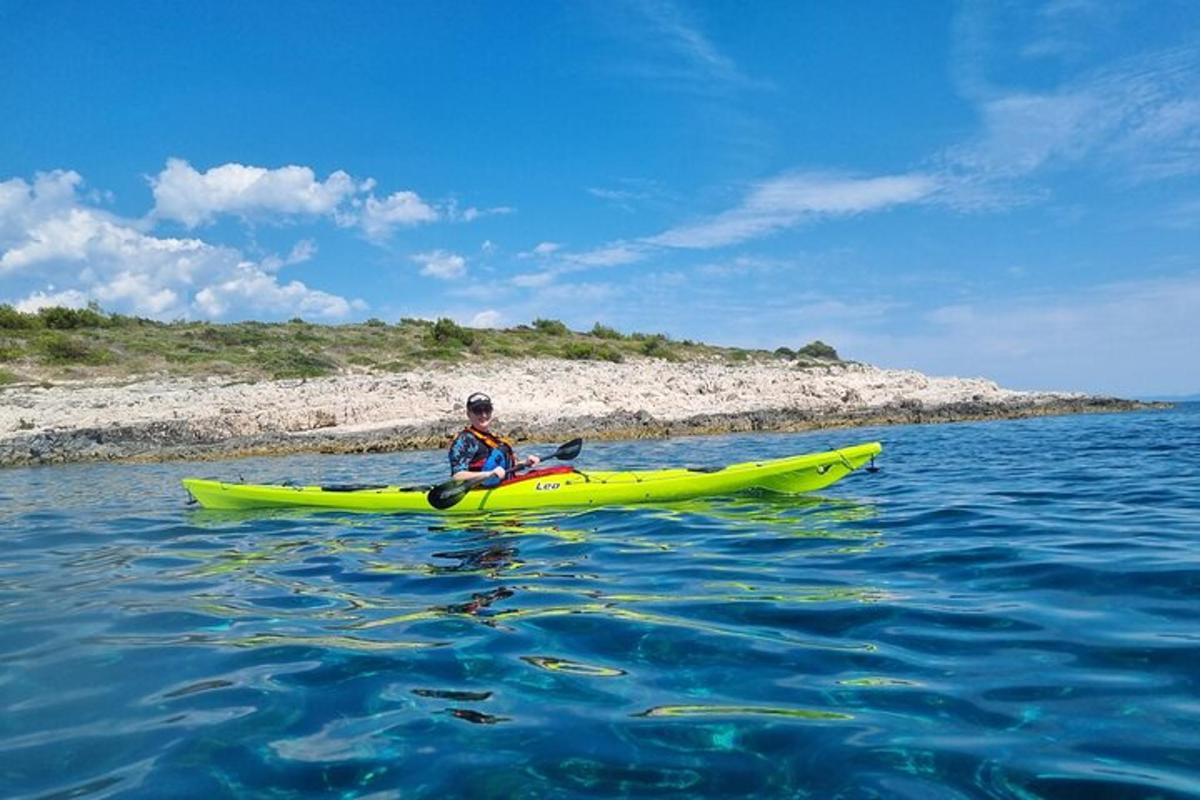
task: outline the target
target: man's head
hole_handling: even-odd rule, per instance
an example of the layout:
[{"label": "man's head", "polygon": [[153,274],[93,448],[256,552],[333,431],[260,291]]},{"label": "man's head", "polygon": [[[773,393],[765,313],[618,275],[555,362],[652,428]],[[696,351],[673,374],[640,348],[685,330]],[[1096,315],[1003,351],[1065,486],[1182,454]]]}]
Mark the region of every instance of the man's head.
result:
[{"label": "man's head", "polygon": [[481,424],[486,425],[490,420],[492,414],[493,408],[492,402],[489,396],[481,392],[477,392],[470,395],[467,399],[466,406],[469,418],[471,419],[472,423],[478,426]]}]

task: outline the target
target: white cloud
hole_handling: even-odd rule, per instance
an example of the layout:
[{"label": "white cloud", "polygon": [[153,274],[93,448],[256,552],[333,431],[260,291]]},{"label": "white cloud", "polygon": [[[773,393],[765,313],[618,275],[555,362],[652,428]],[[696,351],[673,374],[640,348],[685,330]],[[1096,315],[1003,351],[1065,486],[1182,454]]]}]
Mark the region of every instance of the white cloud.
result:
[{"label": "white cloud", "polygon": [[318,216],[333,214],[338,207],[360,189],[348,174],[340,170],[332,173],[324,182],[317,180],[312,169],[295,165],[274,169],[230,163],[199,172],[183,159],[172,158],[158,175],[151,179],[155,201],[154,217],[179,221],[191,228],[212,221],[217,215],[228,214],[251,217],[264,214],[298,214]]},{"label": "white cloud", "polygon": [[281,257],[273,255],[265,257],[260,263],[261,268],[270,272],[274,272],[287,266],[303,263],[312,259],[317,254],[317,244],[310,239],[305,239],[296,243],[286,257]]},{"label": "white cloud", "polygon": [[255,263],[242,261],[219,280],[212,282],[195,294],[195,305],[205,316],[222,317],[239,308],[250,308],[280,315],[297,314],[308,317],[337,319],[347,317],[352,311],[363,310],[368,306],[361,300],[349,301],[342,297],[310,288],[298,280],[282,284],[272,275],[264,271]]},{"label": "white cloud", "polygon": [[440,249],[411,256],[411,260],[422,265],[421,274],[445,280],[452,280],[462,277],[466,272],[466,260],[463,256],[447,251]]},{"label": "white cloud", "polygon": [[864,178],[822,173],[787,173],[755,185],[736,207],[699,221],[675,227],[655,235],[630,241],[618,240],[581,253],[559,253],[559,245],[547,241],[521,257],[557,254],[561,263],[557,272],[567,272],[596,267],[613,267],[640,262],[665,249],[715,249],[765,237],[784,229],[795,227],[820,217],[843,216],[882,210],[899,205],[933,201],[947,187],[942,178],[931,174],[915,173]]},{"label": "white cloud", "polygon": [[543,241],[530,250],[526,251],[522,251],[517,254],[517,258],[524,260],[536,258],[546,258],[561,250],[563,246],[559,243],[548,241]]},{"label": "white cloud", "polygon": [[413,190],[400,190],[379,198],[374,191],[378,184],[373,178],[357,181],[342,170],[335,171],[324,181],[319,181],[310,167],[293,165],[275,169],[231,163],[200,172],[183,159],[171,158],[161,172],[151,180],[156,204],[150,218],[179,221],[191,228],[210,222],[222,215],[234,215],[252,219],[297,216],[330,217],[342,228],[359,227],[371,242],[382,243],[398,229],[447,220],[469,222],[483,217],[513,213],[515,209],[505,206],[481,209],[472,206],[460,211],[455,200],[440,204],[429,202]]},{"label": "white cloud", "polygon": [[469,321],[469,327],[494,329],[503,327],[504,316],[498,311],[493,309],[489,309],[478,313]]},{"label": "white cloud", "polygon": [[918,173],[868,178],[860,178],[823,174],[796,173],[780,176],[756,185],[739,206],[702,221],[677,227],[643,240],[647,244],[671,248],[706,249],[726,246],[769,235],[779,230],[796,226],[819,216],[840,216],[879,210],[896,205],[921,201],[930,198],[939,188],[938,180],[932,176]]},{"label": "white cloud", "polygon": [[590,187],[586,191],[593,196],[601,199],[619,203],[625,203],[631,200],[643,199],[648,196],[647,193],[621,189],[609,189],[594,187]]},{"label": "white cloud", "polygon": [[13,304],[16,310],[26,313],[34,313],[43,308],[50,307],[83,308],[87,306],[91,298],[76,290],[70,290],[55,292],[51,285],[46,292],[38,291],[23,299]]},{"label": "white cloud", "polygon": [[695,272],[699,275],[717,278],[735,277],[741,280],[754,273],[786,272],[798,269],[795,261],[773,259],[750,256],[737,256],[727,261],[702,264],[695,268]]},{"label": "white cloud", "polygon": [[474,207],[469,207],[460,212],[457,209],[456,204],[451,203],[445,213],[448,218],[465,222],[471,222],[483,217],[492,216],[499,216],[515,213],[515,209],[507,206],[499,206],[486,209],[481,209]]},{"label": "white cloud", "polygon": [[400,191],[392,194],[380,201],[372,195],[365,202],[360,216],[348,218],[353,222],[357,222],[369,238],[376,241],[385,239],[391,235],[396,227],[409,227],[439,220],[438,211],[420,198],[417,193],[410,191]]},{"label": "white cloud", "polygon": [[82,186],[82,177],[74,171],[57,170],[46,173],[38,173],[31,184],[20,178],[0,181],[0,250],[6,250],[26,240],[28,231],[31,226],[53,215],[67,210],[73,206],[77,189]]},{"label": "white cloud", "polygon": [[509,281],[512,285],[521,288],[533,288],[542,287],[550,284],[559,273],[554,270],[547,270],[547,271],[532,273],[523,273],[515,275]]},{"label": "white cloud", "polygon": [[1107,284],[1061,296],[1030,296],[997,302],[956,304],[935,309],[926,315],[930,330],[923,334],[900,332],[884,336],[849,333],[838,343],[872,363],[917,368],[933,374],[977,375],[985,364],[988,377],[1019,388],[1068,389],[1132,396],[1193,393],[1200,390],[1198,375],[1184,366],[1195,361],[1196,342],[1200,342],[1200,320],[1194,312],[1200,305],[1200,272],[1169,278]]},{"label": "white cloud", "polygon": [[592,250],[581,253],[564,255],[563,259],[572,264],[584,267],[596,267],[617,266],[637,262],[649,256],[650,249],[641,244],[624,242],[615,242]]},{"label": "white cloud", "polygon": [[1100,30],[1118,36],[1121,12],[1112,4],[1071,2],[1051,4],[1029,18],[1030,7],[1017,5],[998,11],[969,6],[959,19],[959,82],[968,99],[978,104],[983,129],[975,139],[946,151],[943,161],[948,170],[971,173],[975,180],[1010,179],[1053,167],[1081,167],[1136,182],[1200,174],[1200,51],[1193,46],[1140,53],[1093,70],[1070,70],[1056,86],[1034,90],[1000,85],[983,77],[987,72],[1002,69],[1013,45],[1012,30],[1033,30],[1036,38],[1026,49],[1026,55],[1066,57],[1069,63],[1086,57]]},{"label": "white cloud", "polygon": [[649,200],[662,199],[666,193],[658,182],[643,178],[618,178],[618,188],[604,187],[589,187],[585,189],[588,194],[604,201],[612,207],[618,208],[628,213],[633,213],[638,205]]},{"label": "white cloud", "polygon": [[571,284],[556,284],[540,289],[530,302],[542,311],[536,316],[562,317],[564,307],[576,308],[593,307],[609,302],[623,295],[625,291],[620,287],[609,283],[587,282]]},{"label": "white cloud", "polygon": [[1200,229],[1200,198],[1193,198],[1176,202],[1165,210],[1157,221],[1160,226],[1179,230]]},{"label": "white cloud", "polygon": [[631,31],[642,35],[649,45],[641,54],[644,61],[637,67],[645,74],[660,81],[677,84],[695,91],[710,93],[732,88],[752,87],[758,84],[746,77],[735,61],[724,54],[681,7],[670,0],[651,0],[631,5],[646,23],[644,31]]},{"label": "white cloud", "polygon": [[247,261],[237,249],[212,245],[195,238],[163,238],[144,233],[131,222],[89,205],[78,196],[83,182],[73,171],[39,174],[31,185],[17,178],[0,184],[0,275],[24,275],[61,284],[63,288],[38,290],[16,302],[31,307],[48,302],[78,304],[92,298],[111,310],[161,318],[187,317],[196,314],[218,316],[228,313],[302,313],[330,317],[344,316],[362,304],[309,288],[296,280],[282,285],[271,272],[311,257],[316,246],[303,240],[285,257],[269,256],[257,264]]}]

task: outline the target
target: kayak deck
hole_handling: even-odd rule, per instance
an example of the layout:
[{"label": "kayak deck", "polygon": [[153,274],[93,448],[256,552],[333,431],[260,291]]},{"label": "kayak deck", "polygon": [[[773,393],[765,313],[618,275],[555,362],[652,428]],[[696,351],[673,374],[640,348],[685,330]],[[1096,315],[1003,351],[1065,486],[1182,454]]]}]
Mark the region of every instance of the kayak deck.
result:
[{"label": "kayak deck", "polygon": [[789,494],[816,490],[831,484],[871,461],[882,450],[880,443],[869,443],[825,452],[700,469],[679,468],[635,471],[558,471],[493,487],[472,489],[453,507],[440,511],[431,507],[426,498],[427,487],[374,486],[365,488],[306,486],[279,486],[230,483],[194,478],[182,479],[183,486],[204,508],[228,510],[301,507],[374,512],[470,513],[478,511],[581,507],[670,501],[729,494],[755,489]]}]

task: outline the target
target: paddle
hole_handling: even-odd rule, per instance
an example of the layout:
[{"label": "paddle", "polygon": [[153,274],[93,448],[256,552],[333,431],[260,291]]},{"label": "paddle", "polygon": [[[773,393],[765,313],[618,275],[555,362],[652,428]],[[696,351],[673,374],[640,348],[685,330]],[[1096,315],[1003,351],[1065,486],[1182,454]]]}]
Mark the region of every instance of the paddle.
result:
[{"label": "paddle", "polygon": [[[431,506],[439,510],[450,508],[459,502],[472,487],[487,480],[493,476],[489,475],[462,481],[452,479],[433,487],[427,494],[427,499]],[[554,459],[563,460],[571,460],[578,456],[583,444],[583,439],[577,438],[561,445],[553,454],[543,457],[542,461]]]}]

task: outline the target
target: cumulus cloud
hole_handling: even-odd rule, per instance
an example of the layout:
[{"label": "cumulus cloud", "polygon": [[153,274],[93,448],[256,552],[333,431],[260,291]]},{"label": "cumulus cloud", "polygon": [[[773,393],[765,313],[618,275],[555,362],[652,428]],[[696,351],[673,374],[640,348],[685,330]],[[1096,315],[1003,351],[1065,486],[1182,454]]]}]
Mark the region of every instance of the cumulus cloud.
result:
[{"label": "cumulus cloud", "polygon": [[413,261],[422,265],[421,274],[445,280],[452,280],[462,277],[466,272],[466,260],[463,256],[447,251],[438,249],[430,252],[416,254],[410,257]]},{"label": "cumulus cloud", "polygon": [[24,313],[35,313],[41,309],[49,307],[84,308],[88,305],[90,298],[82,292],[75,290],[55,291],[53,286],[49,286],[46,291],[36,291],[14,304],[16,309]]},{"label": "cumulus cloud", "polygon": [[229,163],[200,172],[183,159],[171,158],[161,172],[151,180],[155,204],[153,215],[160,219],[176,220],[191,228],[210,222],[219,215],[228,214],[250,217],[267,214],[304,215],[320,216],[333,214],[339,206],[362,188],[345,171],[335,171],[324,181],[319,181],[310,167],[288,166],[275,169]]},{"label": "cumulus cloud", "polygon": [[409,227],[439,220],[439,212],[419,197],[417,193],[410,191],[398,191],[381,200],[371,196],[366,199],[360,215],[347,217],[351,224],[358,223],[369,238],[376,241],[389,238],[397,227]]},{"label": "cumulus cloud", "polygon": [[222,317],[234,309],[249,307],[261,311],[282,315],[294,313],[319,318],[344,318],[353,311],[366,309],[366,303],[360,300],[351,301],[333,294],[310,288],[300,281],[291,281],[284,284],[252,262],[242,261],[220,279],[211,283],[195,294],[195,305],[205,316]]},{"label": "cumulus cloud", "polygon": [[60,303],[78,306],[93,298],[112,310],[160,318],[224,315],[228,313],[300,313],[333,318],[345,316],[363,304],[309,288],[296,280],[281,285],[273,273],[286,266],[310,258],[316,249],[310,241],[299,242],[286,257],[269,256],[258,263],[247,260],[237,249],[209,244],[197,238],[157,237],[139,230],[136,224],[90,205],[80,195],[82,180],[77,173],[63,171],[37,175],[31,184],[17,178],[0,184],[0,276],[32,277],[64,286],[60,290],[47,287],[15,300],[21,308]]},{"label": "cumulus cloud", "polygon": [[172,158],[158,175],[150,179],[155,201],[151,219],[179,221],[190,229],[209,223],[224,215],[270,220],[303,216],[332,218],[341,228],[359,228],[371,242],[382,243],[400,229],[442,221],[472,222],[483,217],[513,213],[513,208],[504,206],[482,209],[472,206],[460,211],[455,200],[438,203],[428,201],[412,190],[399,190],[381,197],[376,195],[377,182],[373,179],[357,180],[339,169],[321,181],[310,167],[293,165],[275,168],[229,163],[200,172],[184,159]]}]

